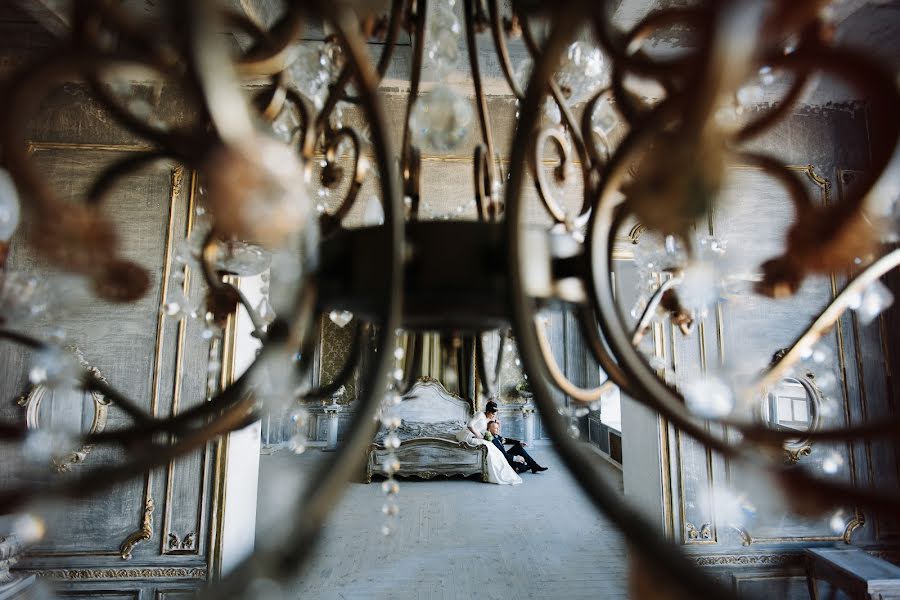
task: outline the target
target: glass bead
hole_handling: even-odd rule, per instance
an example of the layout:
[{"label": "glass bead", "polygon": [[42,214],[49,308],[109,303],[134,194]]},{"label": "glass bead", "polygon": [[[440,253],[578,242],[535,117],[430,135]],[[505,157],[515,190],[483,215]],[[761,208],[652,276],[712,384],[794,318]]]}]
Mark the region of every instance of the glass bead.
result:
[{"label": "glass bead", "polygon": [[844,464],[844,459],[840,454],[832,450],[822,461],[822,469],[826,474],[833,475],[837,473]]},{"label": "glass bead", "polygon": [[353,318],[353,313],[349,311],[331,311],[329,314],[329,319],[336,325],[341,328],[344,328]]},{"label": "glass bead", "polygon": [[730,385],[720,377],[713,375],[706,375],[687,382],[683,387],[683,393],[688,409],[696,415],[702,418],[721,418],[727,416],[733,411],[735,404],[735,398]]},{"label": "glass bead", "polygon": [[19,195],[14,182],[10,174],[4,169],[0,168],[0,241],[8,241],[12,236],[19,225],[21,212]]},{"label": "glass bead", "polygon": [[471,101],[450,88],[442,85],[437,87],[429,93],[417,99],[410,117],[410,126],[415,143],[421,148],[440,153],[448,152],[457,148],[470,133],[474,117]]}]

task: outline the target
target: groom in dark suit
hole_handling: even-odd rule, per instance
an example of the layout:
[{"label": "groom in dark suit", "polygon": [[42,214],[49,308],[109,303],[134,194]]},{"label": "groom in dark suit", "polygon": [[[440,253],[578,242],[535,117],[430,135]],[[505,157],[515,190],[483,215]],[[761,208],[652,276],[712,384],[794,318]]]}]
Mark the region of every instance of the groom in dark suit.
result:
[{"label": "groom in dark suit", "polygon": [[[492,436],[491,442],[501,451],[508,462],[518,474],[530,469],[532,473],[536,473],[547,470],[547,467],[540,466],[524,449],[525,443],[513,439],[505,438],[500,435],[500,422],[495,420],[488,423],[488,431]],[[507,444],[511,445],[510,449],[505,448]],[[522,460],[514,460],[519,456]]]}]

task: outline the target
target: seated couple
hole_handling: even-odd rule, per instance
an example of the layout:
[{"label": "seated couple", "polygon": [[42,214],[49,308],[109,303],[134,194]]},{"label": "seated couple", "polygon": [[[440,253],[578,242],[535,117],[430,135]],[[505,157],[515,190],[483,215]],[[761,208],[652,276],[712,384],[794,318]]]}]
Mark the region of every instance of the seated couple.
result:
[{"label": "seated couple", "polygon": [[[516,440],[505,439],[500,434],[500,422],[496,420],[497,412],[497,404],[491,401],[487,403],[484,412],[477,412],[468,423],[466,428],[457,433],[457,440],[472,445],[486,445],[488,449],[487,463],[488,481],[492,483],[514,485],[522,483],[519,473],[531,469],[533,474],[546,469],[535,462],[524,449],[525,444]],[[506,444],[512,444],[511,449],[506,449]]]}]

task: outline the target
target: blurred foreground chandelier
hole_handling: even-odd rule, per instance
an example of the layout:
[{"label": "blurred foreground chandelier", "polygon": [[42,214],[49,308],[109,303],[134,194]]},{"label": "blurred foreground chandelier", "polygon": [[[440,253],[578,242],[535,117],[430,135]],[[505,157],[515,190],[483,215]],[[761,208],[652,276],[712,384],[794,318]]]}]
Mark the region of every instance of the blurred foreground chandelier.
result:
[{"label": "blurred foreground chandelier", "polygon": [[[645,559],[691,589],[717,589],[607,488],[588,453],[571,437],[550,396],[553,386],[588,407],[614,384],[726,458],[754,464],[791,489],[794,500],[824,508],[849,499],[876,512],[897,509],[897,495],[856,488],[795,471],[788,480],[779,461],[761,463],[758,446],[776,447],[793,435],[740,420],[733,407],[743,398],[757,398],[787,372],[879,278],[900,263],[900,251],[884,252],[882,242],[897,232],[879,207],[892,191],[885,176],[900,133],[900,103],[893,74],[860,53],[832,47],[822,0],[722,1],[653,12],[626,33],[614,28],[602,2],[551,2],[462,0],[462,20],[452,1],[393,0],[386,16],[343,2],[292,2],[270,30],[209,2],[166,2],[157,24],[140,26],[114,2],[77,1],[71,44],[26,69],[7,88],[1,146],[14,183],[0,178],[2,233],[7,240],[18,222],[17,188],[34,250],[58,267],[87,277],[98,297],[127,303],[145,294],[151,278],[141,267],[119,257],[120,240],[97,208],[116,179],[158,159],[173,159],[196,171],[205,187],[204,224],[184,250],[184,260],[200,266],[207,284],[204,309],[166,299],[165,312],[203,314],[211,337],[243,303],[264,345],[253,367],[208,402],[170,418],[155,418],[93,373],[72,371],[51,344],[17,333],[17,320],[28,319],[28,285],[20,281],[19,296],[6,302],[3,335],[48,357],[32,379],[77,378],[85,389],[101,393],[131,416],[133,428],[84,435],[83,443],[120,445],[127,453],[124,463],[59,480],[0,491],[0,512],[12,512],[42,497],[78,497],[147,471],[289,403],[317,337],[312,323],[323,313],[355,325],[353,357],[334,383],[300,391],[302,398],[326,397],[338,389],[356,367],[366,335],[374,335],[376,353],[364,364],[355,420],[343,443],[301,500],[281,546],[259,551],[212,591],[211,597],[240,596],[255,578],[289,578],[304,564],[323,521],[348,479],[358,472],[385,398],[405,391],[414,373],[395,370],[395,331],[413,332],[408,357],[422,351],[416,334],[427,331],[474,336],[480,379],[487,395],[495,395],[496,373],[489,372],[479,338],[486,331],[511,329],[545,425],[577,481]],[[714,293],[715,282],[692,281],[692,268],[716,250],[716,240],[696,240],[692,229],[716,204],[728,163],[758,166],[787,189],[796,210],[783,255],[763,264],[756,292],[777,298],[793,294],[807,275],[849,271],[857,273],[806,331],[756,380],[680,391],[665,382],[636,346],[655,317],[668,317],[688,335],[702,305],[694,296]],[[789,114],[811,77],[821,73],[840,78],[867,99],[873,121],[871,169],[851,192],[827,207],[814,203],[796,175],[776,160],[743,147]],[[26,124],[50,86],[72,78],[85,80],[113,117],[155,149],[113,165],[95,182],[83,204],[62,203],[25,153]],[[627,327],[611,286],[613,238],[629,219],[683,249],[680,262],[668,265],[669,278],[648,297],[636,328]],[[476,119],[481,133],[472,161],[476,220],[421,220],[421,151],[447,152],[465,139]],[[576,311],[588,351],[610,379],[595,389],[580,389],[565,378],[550,353],[538,311],[563,306]],[[146,70],[178,85],[193,110],[194,123],[174,129],[147,117],[109,84],[112,74]],[[476,44],[478,34],[487,31],[520,113],[507,164],[495,152]],[[402,29],[412,36],[411,76],[401,149],[390,147],[379,89]],[[787,95],[746,123],[723,118],[742,89],[772,70],[793,75]],[[459,35],[466,38],[477,109],[454,89],[442,85],[419,95],[423,62],[440,77],[457,67]],[[542,162],[548,148],[558,155],[557,184],[577,154],[584,197],[574,212],[557,198]],[[655,32],[686,25],[697,39],[694,47],[669,56],[652,56],[641,47]],[[258,272],[271,266],[272,305],[252,306],[228,277]],[[897,435],[897,418],[839,429],[808,432],[810,439],[851,439]],[[531,177],[552,226],[526,227],[522,189]],[[378,206],[367,207],[367,225],[344,226],[367,178],[376,178]],[[294,45],[306,21],[322,19],[333,33],[320,51]],[[740,445],[709,434],[698,417],[716,417],[742,435]],[[223,28],[251,38],[249,49],[235,58],[219,45]],[[659,101],[643,101],[628,85],[633,78],[654,82],[662,91]],[[521,36],[532,64],[512,65],[506,40]],[[345,102],[358,105],[364,126],[344,126],[338,113]],[[240,84],[241,78],[270,78],[250,101]],[[370,37],[384,40],[378,64],[371,64],[364,44]],[[12,424],[1,424],[4,440],[24,440],[27,432]],[[341,192],[335,209],[316,197]],[[600,48],[574,40],[583,28]],[[15,284],[15,274],[6,273],[4,287]]]}]

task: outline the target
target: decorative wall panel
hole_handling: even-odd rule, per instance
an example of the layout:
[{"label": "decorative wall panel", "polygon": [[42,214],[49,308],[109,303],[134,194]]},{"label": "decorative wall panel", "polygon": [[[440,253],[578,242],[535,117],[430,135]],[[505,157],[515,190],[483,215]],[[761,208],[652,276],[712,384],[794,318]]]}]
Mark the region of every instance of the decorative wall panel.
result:
[{"label": "decorative wall panel", "polygon": [[[43,337],[64,326],[68,344],[78,348],[87,364],[98,369],[113,386],[126,392],[154,414],[173,414],[206,399],[209,342],[202,340],[196,321],[180,321],[160,313],[160,306],[178,287],[196,301],[200,296],[200,277],[173,259],[180,241],[188,234],[193,216],[194,185],[192,174],[181,166],[160,160],[118,181],[102,208],[128,242],[123,255],[147,268],[151,278],[151,290],[138,302],[121,306],[97,300],[72,279],[64,290],[70,306],[65,312],[34,323],[30,331]],[[212,451],[204,449],[89,499],[67,504],[65,512],[48,522],[48,535],[20,561],[18,568],[55,580],[63,597],[150,598],[153,591],[179,581],[178,590],[193,589],[205,580],[207,571],[212,465]],[[81,202],[89,185],[106,166],[147,148],[132,143],[91,103],[72,101],[80,97],[77,86],[63,86],[46,101],[54,113],[33,127],[48,134],[30,144],[31,155],[62,199]],[[27,389],[28,354],[8,345],[0,357],[0,391],[9,400],[0,407],[4,419],[24,419],[25,408],[14,403]],[[53,271],[29,249],[14,238],[8,267],[39,274]],[[70,469],[89,469],[121,459],[117,449],[95,447]],[[105,427],[109,431],[131,421],[117,407],[106,408]],[[19,476],[15,463],[0,470],[0,486]],[[47,129],[50,121],[61,127]]]}]

